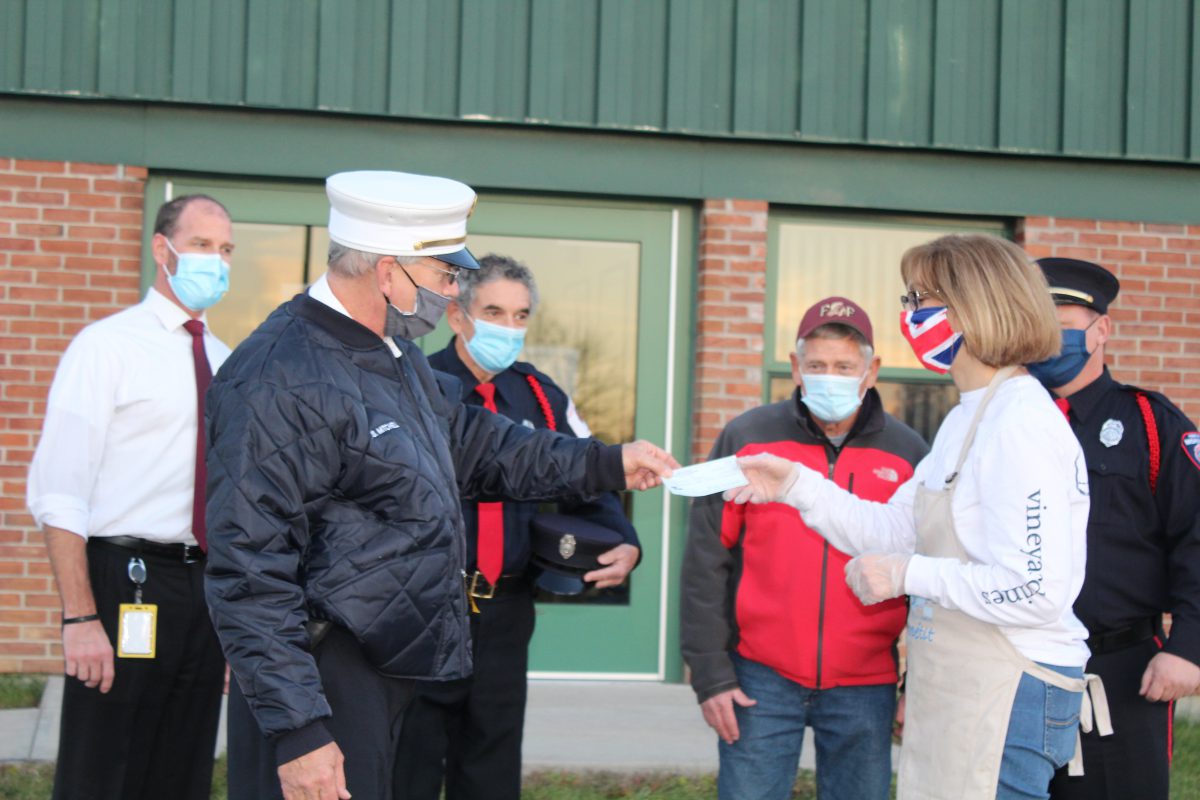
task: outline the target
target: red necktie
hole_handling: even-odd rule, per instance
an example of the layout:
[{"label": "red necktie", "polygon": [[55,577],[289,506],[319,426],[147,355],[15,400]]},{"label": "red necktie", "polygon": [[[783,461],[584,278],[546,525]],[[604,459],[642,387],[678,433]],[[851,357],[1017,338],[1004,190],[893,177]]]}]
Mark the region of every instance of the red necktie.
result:
[{"label": "red necktie", "polygon": [[[493,586],[502,574],[504,548],[503,531],[503,504],[499,502],[477,503],[478,513],[477,568]],[[485,409],[497,414],[495,399],[495,385],[489,382],[478,384],[474,390],[483,397]]]},{"label": "red necktie", "polygon": [[191,334],[197,394],[197,431],[195,457],[195,472],[192,515],[192,531],[202,551],[206,551],[205,493],[206,475],[205,448],[205,394],[211,382],[212,372],[207,358],[203,340],[204,324],[200,320],[192,319],[184,323],[185,329]]},{"label": "red necktie", "polygon": [[1054,402],[1056,406],[1069,421],[1070,417],[1069,415],[1070,407],[1069,400],[1065,398],[1055,398]]}]

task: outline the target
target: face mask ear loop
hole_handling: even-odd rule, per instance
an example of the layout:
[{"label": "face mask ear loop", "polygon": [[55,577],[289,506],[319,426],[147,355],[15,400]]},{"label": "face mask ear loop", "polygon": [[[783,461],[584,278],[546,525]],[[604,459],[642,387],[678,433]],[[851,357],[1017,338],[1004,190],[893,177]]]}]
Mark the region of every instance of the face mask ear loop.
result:
[{"label": "face mask ear loop", "polygon": [[406,270],[405,266],[397,262],[397,264],[406,277],[414,287],[419,290],[421,287],[412,279],[410,274]]},{"label": "face mask ear loop", "polygon": [[420,299],[420,291],[421,287],[411,278],[404,265],[397,261],[397,265],[413,287],[418,290],[414,300],[414,305],[412,310],[408,312],[404,312],[394,305],[389,297],[381,290],[381,294],[384,298],[386,303],[396,309],[399,313],[410,316],[416,313]]},{"label": "face mask ear loop", "polygon": [[[171,243],[169,238],[164,235],[164,240],[168,249],[177,259],[177,273],[178,271],[178,262],[180,255]],[[175,277],[168,271],[167,262],[158,266],[160,266],[167,278]]]}]

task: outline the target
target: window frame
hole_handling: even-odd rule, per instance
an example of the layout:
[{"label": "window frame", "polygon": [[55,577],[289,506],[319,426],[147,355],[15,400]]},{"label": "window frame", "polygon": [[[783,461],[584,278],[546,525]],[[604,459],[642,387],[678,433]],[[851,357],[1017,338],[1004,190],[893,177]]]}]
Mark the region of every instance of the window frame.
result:
[{"label": "window frame", "polygon": [[[840,225],[862,227],[929,229],[931,233],[959,232],[964,233],[991,233],[1011,240],[1015,236],[1016,220],[1011,218],[959,215],[917,214],[864,210],[782,207],[773,206],[769,209],[764,323],[762,397],[764,403],[771,402],[771,384],[773,379],[783,378],[791,382],[792,367],[789,361],[776,359],[774,351],[778,310],[777,304],[780,275],[780,230],[789,223],[819,223],[834,226]],[[950,383],[952,378],[921,368],[885,366],[880,367],[878,381],[897,383]],[[902,291],[897,283],[897,299]]]}]

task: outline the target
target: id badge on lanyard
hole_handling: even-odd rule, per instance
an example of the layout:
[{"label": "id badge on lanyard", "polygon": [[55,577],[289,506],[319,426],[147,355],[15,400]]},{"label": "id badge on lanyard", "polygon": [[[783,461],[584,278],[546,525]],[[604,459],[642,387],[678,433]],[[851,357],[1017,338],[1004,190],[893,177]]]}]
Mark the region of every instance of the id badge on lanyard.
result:
[{"label": "id badge on lanyard", "polygon": [[148,575],[144,560],[135,556],[130,561],[127,569],[128,577],[135,586],[134,603],[124,603],[119,605],[119,623],[117,656],[121,658],[134,658],[151,659],[155,658],[157,617],[157,604],[142,604],[142,587]]}]

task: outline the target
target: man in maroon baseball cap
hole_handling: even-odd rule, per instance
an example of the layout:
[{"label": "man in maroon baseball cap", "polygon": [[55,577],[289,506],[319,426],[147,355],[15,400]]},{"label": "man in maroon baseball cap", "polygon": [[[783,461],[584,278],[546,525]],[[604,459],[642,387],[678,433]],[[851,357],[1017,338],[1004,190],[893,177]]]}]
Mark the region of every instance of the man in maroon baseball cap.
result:
[{"label": "man in maroon baseball cap", "polygon": [[[865,609],[846,587],[843,568],[850,557],[828,545],[789,508],[726,504],[718,494],[694,501],[684,559],[682,585],[682,648],[705,719],[720,737],[720,797],[786,796],[793,785],[805,727],[813,727],[817,748],[819,796],[883,800],[889,796],[892,721],[895,713],[897,671],[892,649],[907,619],[904,597]],[[886,413],[874,387],[881,360],[874,354],[872,325],[864,309],[845,297],[828,297],[807,309],[797,330],[796,350],[791,356],[796,391],[787,400],[751,410],[731,422],[718,437],[709,459],[769,452],[818,469],[863,498],[884,502],[909,478],[928,448],[917,433]]]},{"label": "man in maroon baseball cap", "polygon": [[796,350],[791,356],[793,379],[800,391],[800,400],[829,441],[840,448],[856,421],[863,399],[876,383],[880,360],[874,353],[872,325],[866,312],[859,305],[844,297],[829,297],[817,302],[806,311],[797,330]]}]

